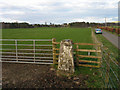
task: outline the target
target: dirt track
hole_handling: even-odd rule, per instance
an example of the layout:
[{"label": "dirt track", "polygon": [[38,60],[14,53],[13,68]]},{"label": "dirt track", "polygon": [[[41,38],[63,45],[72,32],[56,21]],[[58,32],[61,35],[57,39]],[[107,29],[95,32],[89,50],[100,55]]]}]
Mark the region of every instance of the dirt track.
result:
[{"label": "dirt track", "polygon": [[3,88],[81,88],[86,87],[85,83],[84,81],[89,78],[88,77],[80,75],[76,77],[69,78],[67,77],[63,77],[59,76],[59,78],[56,74],[56,70],[50,68],[52,67],[48,65],[43,65],[27,64],[17,64],[3,63],[2,66],[2,75],[3,83],[2,81]]}]

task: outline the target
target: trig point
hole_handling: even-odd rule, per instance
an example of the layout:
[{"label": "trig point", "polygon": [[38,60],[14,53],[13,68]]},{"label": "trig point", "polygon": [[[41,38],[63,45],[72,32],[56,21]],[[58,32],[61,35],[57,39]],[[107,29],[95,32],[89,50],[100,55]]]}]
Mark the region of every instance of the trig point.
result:
[{"label": "trig point", "polygon": [[74,63],[73,54],[73,50],[72,41],[70,39],[66,39],[62,41],[61,40],[60,46],[60,50],[58,62],[58,70],[63,72],[64,73],[68,73],[73,74],[74,72]]}]

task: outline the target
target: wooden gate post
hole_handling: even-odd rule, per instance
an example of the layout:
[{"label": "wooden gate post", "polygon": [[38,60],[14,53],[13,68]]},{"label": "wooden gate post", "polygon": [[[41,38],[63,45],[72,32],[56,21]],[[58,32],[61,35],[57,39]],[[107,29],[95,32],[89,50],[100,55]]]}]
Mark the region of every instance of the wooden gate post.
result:
[{"label": "wooden gate post", "polygon": [[56,52],[55,47],[56,49],[56,44],[53,42],[56,42],[56,39],[54,37],[52,40],[53,48],[52,46],[53,50],[53,64],[56,64]]},{"label": "wooden gate post", "polygon": [[79,62],[78,51],[77,50],[79,49],[79,45],[76,45],[76,65],[79,66]]}]

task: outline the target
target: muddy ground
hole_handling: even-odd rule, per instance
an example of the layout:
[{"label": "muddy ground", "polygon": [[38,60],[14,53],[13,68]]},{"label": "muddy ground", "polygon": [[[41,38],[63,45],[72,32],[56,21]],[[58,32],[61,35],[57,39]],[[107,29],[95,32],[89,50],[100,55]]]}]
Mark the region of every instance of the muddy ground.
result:
[{"label": "muddy ground", "polygon": [[2,87],[5,88],[86,88],[87,86],[86,87],[85,80],[89,79],[88,78],[88,77],[82,75],[70,77],[61,76],[57,76],[56,74],[56,70],[49,65],[44,65],[28,64],[19,64],[7,63],[3,63],[2,66]]}]

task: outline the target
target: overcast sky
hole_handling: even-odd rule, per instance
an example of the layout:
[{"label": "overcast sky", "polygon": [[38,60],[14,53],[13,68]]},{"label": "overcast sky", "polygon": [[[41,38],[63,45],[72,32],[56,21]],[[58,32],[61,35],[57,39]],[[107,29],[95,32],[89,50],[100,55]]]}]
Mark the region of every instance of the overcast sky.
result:
[{"label": "overcast sky", "polygon": [[111,22],[113,21],[117,21],[118,19],[118,1],[120,0],[0,0],[0,22],[16,22],[14,21],[22,22],[26,22],[34,24],[37,23],[46,23],[44,22],[51,23],[49,22],[59,24],[64,23],[75,22],[79,22],[83,21],[88,22],[104,22],[104,18],[107,17],[107,21]]}]

